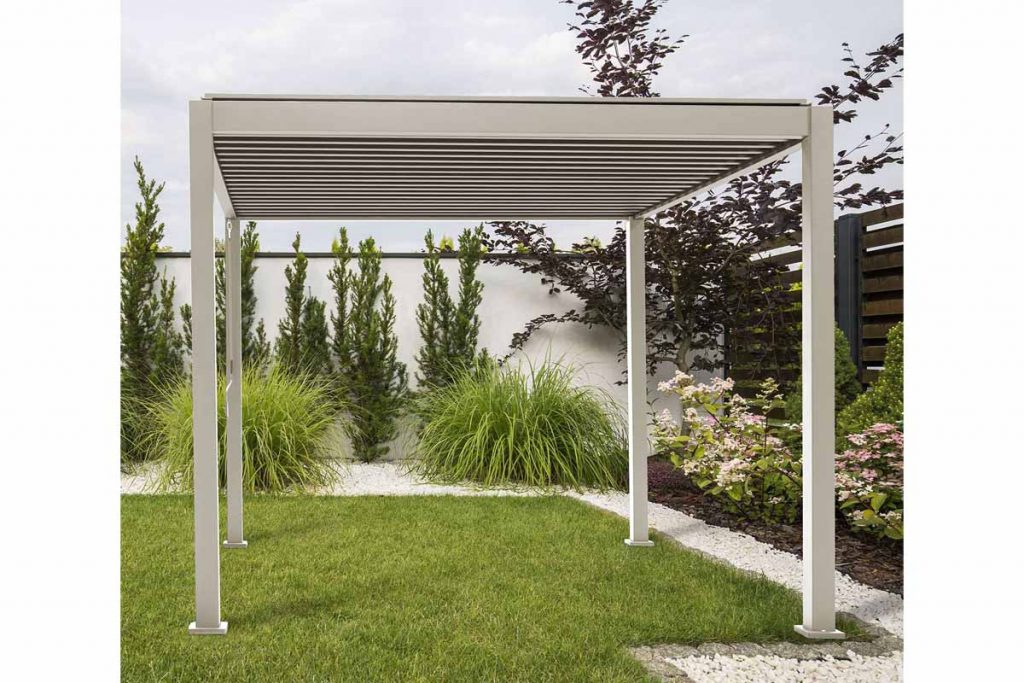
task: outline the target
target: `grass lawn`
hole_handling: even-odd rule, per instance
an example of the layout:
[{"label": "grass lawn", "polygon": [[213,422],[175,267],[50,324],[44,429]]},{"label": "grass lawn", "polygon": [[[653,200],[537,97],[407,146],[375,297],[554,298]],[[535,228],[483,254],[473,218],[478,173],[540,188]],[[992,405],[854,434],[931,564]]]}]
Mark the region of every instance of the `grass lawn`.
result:
[{"label": "grass lawn", "polygon": [[230,629],[225,637],[190,637],[186,627],[193,618],[192,498],[185,496],[126,496],[122,498],[122,676],[124,680],[199,681],[433,681],[644,680],[644,669],[627,655],[626,646],[666,642],[798,640],[791,627],[801,619],[798,595],[770,581],[752,578],[660,539],[654,548],[629,548],[623,544],[626,521],[567,498],[351,497],[249,497],[246,502],[247,549],[222,552],[222,610]]}]

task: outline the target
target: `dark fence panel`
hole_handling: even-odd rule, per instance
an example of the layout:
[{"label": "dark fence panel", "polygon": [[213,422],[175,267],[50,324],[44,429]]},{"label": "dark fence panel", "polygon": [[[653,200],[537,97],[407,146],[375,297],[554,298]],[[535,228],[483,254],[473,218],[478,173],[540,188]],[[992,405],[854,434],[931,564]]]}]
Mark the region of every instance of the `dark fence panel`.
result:
[{"label": "dark fence panel", "polygon": [[[903,320],[903,204],[898,204],[861,213],[843,215],[835,221],[836,322],[850,342],[851,354],[862,383],[871,384],[877,377],[885,357],[886,334],[892,326]],[[767,245],[765,258],[790,269],[781,276],[781,285],[790,288],[788,295],[792,304],[776,324],[787,327],[786,334],[760,326],[756,328],[747,327],[743,320],[735,321],[726,338],[727,374],[735,379],[742,393],[750,393],[765,378],[772,377],[784,384],[798,378],[800,364],[798,334],[800,325],[801,235],[797,232],[788,242]],[[766,355],[773,343],[779,346]]]}]

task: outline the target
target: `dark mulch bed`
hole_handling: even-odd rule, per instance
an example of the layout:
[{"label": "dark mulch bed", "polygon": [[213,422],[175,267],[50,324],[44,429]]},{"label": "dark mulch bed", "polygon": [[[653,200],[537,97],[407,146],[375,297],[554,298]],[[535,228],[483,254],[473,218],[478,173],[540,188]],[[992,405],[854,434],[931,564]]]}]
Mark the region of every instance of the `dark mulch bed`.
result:
[{"label": "dark mulch bed", "polygon": [[[704,494],[669,463],[651,458],[649,462],[649,497],[652,501],[689,514],[710,524],[743,532],[778,549],[799,555],[802,547],[801,525],[771,524],[738,518],[724,510],[713,497]],[[903,543],[886,540],[877,541],[862,534],[854,534],[842,519],[836,518],[836,563],[839,571],[864,584],[902,595],[903,591]]]}]

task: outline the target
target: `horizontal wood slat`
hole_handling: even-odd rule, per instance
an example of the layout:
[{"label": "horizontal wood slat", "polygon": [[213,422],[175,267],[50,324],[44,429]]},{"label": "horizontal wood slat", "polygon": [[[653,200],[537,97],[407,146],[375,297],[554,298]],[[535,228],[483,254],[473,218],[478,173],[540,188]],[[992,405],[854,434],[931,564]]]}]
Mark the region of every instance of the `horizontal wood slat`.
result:
[{"label": "horizontal wood slat", "polygon": [[887,315],[903,315],[903,299],[896,299],[873,301],[865,302],[862,307],[862,312],[865,317]]},{"label": "horizontal wood slat", "polygon": [[898,323],[894,322],[879,322],[877,323],[870,323],[862,325],[862,337],[865,339],[885,339],[890,329]]},{"label": "horizontal wood slat", "polygon": [[903,252],[901,250],[896,252],[877,254],[873,254],[867,255],[862,258],[862,270],[866,273],[903,267]]},{"label": "horizontal wood slat", "polygon": [[[841,291],[845,292],[844,311],[856,310],[853,319],[847,312],[846,325],[852,326],[856,357],[859,362],[859,376],[862,382],[870,384],[877,378],[877,369],[884,361],[886,334],[903,317],[904,211],[902,203],[875,209],[859,214],[843,227],[843,250],[854,263],[844,272],[855,274],[844,281],[842,291],[837,283],[837,302]],[[766,362],[770,360],[788,363],[799,356],[799,342],[793,351],[774,347],[785,339],[799,339],[799,311],[802,295],[799,287],[794,287],[788,297],[794,307],[788,315],[793,316],[792,328],[785,334],[778,332],[751,332],[746,325],[764,325],[759,315],[738,316],[730,328],[729,356],[736,368],[730,368],[731,377],[760,371],[760,380],[773,374]],[[780,275],[780,283],[788,288],[801,283],[803,274],[799,266],[802,261],[801,249],[791,249],[779,254],[764,255],[771,251],[790,246],[799,246],[802,236],[798,229],[791,234],[761,244],[762,255],[758,257],[791,269]],[[850,230],[859,230],[859,237],[851,237]],[[886,224],[872,231],[871,226]],[[855,276],[859,265],[860,277]]]},{"label": "horizontal wood slat", "polygon": [[862,245],[864,249],[869,249],[887,246],[897,244],[903,242],[903,225],[901,224],[865,233],[862,240]]},{"label": "horizontal wood slat", "polygon": [[862,349],[861,358],[866,362],[881,363],[884,359],[886,348],[883,344],[883,346],[866,346]]},{"label": "horizontal wood slat", "polygon": [[887,292],[902,292],[904,288],[903,275],[890,275],[888,276],[868,277],[863,279],[862,287],[862,291],[869,294]]},{"label": "horizontal wood slat", "polygon": [[885,222],[904,218],[904,205],[901,203],[882,207],[862,213],[860,216],[862,225],[866,227]]}]

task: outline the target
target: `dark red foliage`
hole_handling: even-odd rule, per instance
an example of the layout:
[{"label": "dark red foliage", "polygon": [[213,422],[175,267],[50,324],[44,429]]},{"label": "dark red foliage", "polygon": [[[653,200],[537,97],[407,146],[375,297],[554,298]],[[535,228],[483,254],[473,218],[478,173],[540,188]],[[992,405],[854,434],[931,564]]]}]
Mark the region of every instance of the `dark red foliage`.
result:
[{"label": "dark red foliage", "polygon": [[[800,225],[801,184],[783,179],[784,160],[771,163],[732,181],[723,188],[677,206],[646,222],[647,256],[648,369],[653,372],[660,363],[669,362],[684,370],[720,368],[725,359],[722,341],[728,326],[737,320],[763,330],[772,342],[759,363],[771,365],[770,356],[797,342],[790,299],[777,279],[784,268],[750,259],[767,245],[793,244]],[[499,261],[539,275],[552,294],[568,290],[582,300],[582,307],[560,315],[547,314],[534,318],[512,339],[511,350],[521,348],[535,330],[550,323],[570,322],[611,327],[622,335],[624,351],[625,296],[624,230],[618,225],[610,244],[603,246],[590,241],[572,246],[578,257],[569,258],[557,251],[544,226],[519,221],[492,223],[488,248],[513,254]],[[663,29],[650,30],[652,19],[666,0],[648,0],[635,4],[627,0],[562,1],[576,8],[577,51],[592,72],[600,96],[652,97],[652,82],[664,59],[677,50],[686,36],[671,40]],[[902,136],[885,129],[865,137],[854,149],[838,151],[835,169],[835,203],[838,208],[851,209],[889,204],[903,199],[903,191],[865,186],[865,178],[892,164],[903,164]],[[903,34],[869,53],[867,67],[858,66],[848,45],[844,44],[847,83],[825,86],[817,96],[819,103],[833,105],[837,125],[854,120],[858,103],[879,98],[902,74]]]}]

